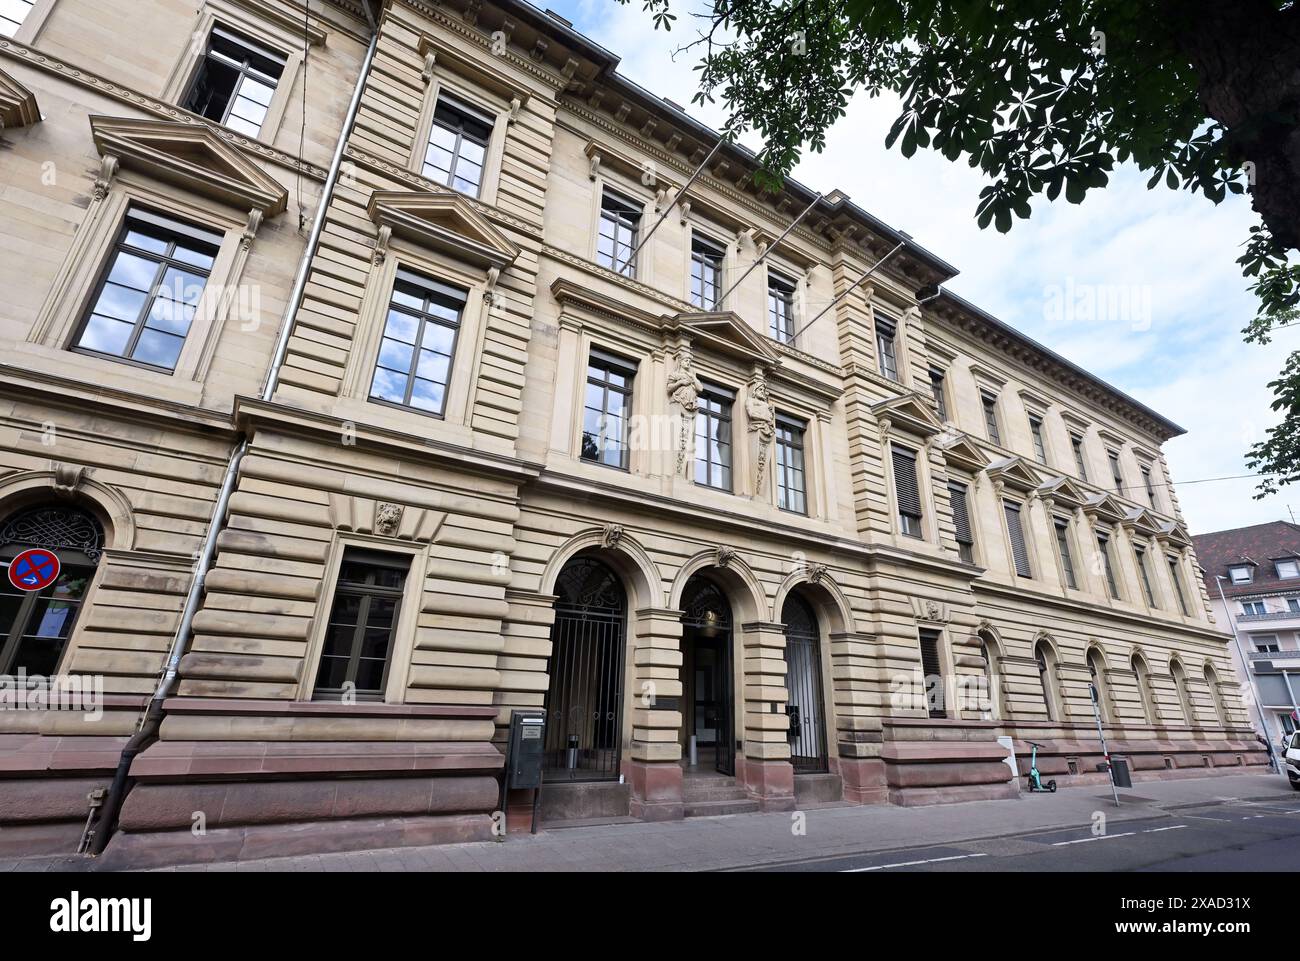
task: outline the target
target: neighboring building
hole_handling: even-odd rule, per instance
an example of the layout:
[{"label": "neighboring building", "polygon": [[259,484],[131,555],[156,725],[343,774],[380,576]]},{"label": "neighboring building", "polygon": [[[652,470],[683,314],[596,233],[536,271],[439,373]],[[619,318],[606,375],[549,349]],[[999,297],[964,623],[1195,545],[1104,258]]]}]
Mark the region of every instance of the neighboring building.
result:
[{"label": "neighboring building", "polygon": [[[1280,521],[1193,537],[1203,569],[1214,618],[1224,631],[1231,632],[1235,624],[1245,661],[1233,646],[1234,660],[1252,723],[1277,749],[1284,737],[1296,729],[1294,714],[1300,707],[1300,525]],[[1262,732],[1257,703],[1261,709],[1269,729]]]},{"label": "neighboring building", "polygon": [[[26,705],[0,713],[0,850],[71,850],[87,819],[87,794],[106,787],[180,636],[179,685],[142,729],[111,854],[139,860],[485,837],[493,829],[505,731],[513,708],[547,710],[548,812],[668,818],[726,808],[784,810],[817,798],[910,804],[1015,794],[1000,737],[1041,743],[1039,769],[1065,782],[1101,778],[1090,683],[1096,681],[1110,745],[1141,777],[1185,776],[1261,765],[1160,449],[1179,427],[938,285],[956,270],[848,200],[789,181],[775,194],[754,185],[754,157],[730,145],[717,149],[685,197],[678,193],[718,143],[714,133],[616,73],[617,59],[554,16],[517,1],[321,0],[306,17],[298,0],[38,0],[0,50],[0,212],[5,228],[0,406],[0,563],[31,549],[58,554],[64,573],[41,593],[0,593],[5,672],[87,678],[106,687],[102,715]],[[208,542],[217,550],[189,633],[183,616],[194,564]],[[332,148],[347,136],[331,192]],[[863,285],[865,270],[899,248]]]}]

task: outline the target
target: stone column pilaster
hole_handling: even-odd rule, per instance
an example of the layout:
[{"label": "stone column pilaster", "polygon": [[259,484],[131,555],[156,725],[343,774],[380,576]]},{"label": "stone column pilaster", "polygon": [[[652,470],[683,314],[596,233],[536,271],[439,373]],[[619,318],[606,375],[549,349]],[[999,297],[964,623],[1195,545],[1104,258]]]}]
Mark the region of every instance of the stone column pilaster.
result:
[{"label": "stone column pilaster", "polygon": [[680,731],[683,721],[681,701],[682,631],[681,612],[667,609],[642,609],[635,613],[635,643],[631,685],[626,695],[631,699],[631,742],[625,767],[631,787],[630,813],[635,817],[651,820],[669,820],[683,817]]},{"label": "stone column pilaster", "polygon": [[743,756],[738,758],[737,775],[743,782],[747,793],[758,800],[764,810],[794,810],[793,775],[788,738],[789,720],[786,712],[789,696],[786,685],[785,632],[782,624],[758,622],[743,625],[737,638],[737,653],[742,658]]}]

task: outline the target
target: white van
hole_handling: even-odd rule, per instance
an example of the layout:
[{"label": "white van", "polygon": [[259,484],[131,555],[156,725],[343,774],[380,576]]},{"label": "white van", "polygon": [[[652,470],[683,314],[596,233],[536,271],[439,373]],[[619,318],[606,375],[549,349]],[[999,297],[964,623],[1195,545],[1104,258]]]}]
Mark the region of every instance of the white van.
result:
[{"label": "white van", "polygon": [[1300,730],[1291,735],[1284,755],[1283,766],[1293,789],[1300,790]]}]

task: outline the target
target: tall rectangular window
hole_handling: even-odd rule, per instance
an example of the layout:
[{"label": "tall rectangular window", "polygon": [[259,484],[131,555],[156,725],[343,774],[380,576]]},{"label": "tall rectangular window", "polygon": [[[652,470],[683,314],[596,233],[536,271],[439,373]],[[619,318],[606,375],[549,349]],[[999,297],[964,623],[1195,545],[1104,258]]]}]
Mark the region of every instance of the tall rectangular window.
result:
[{"label": "tall rectangular window", "polygon": [[948,420],[948,414],[945,393],[945,375],[943,371],[931,367],[929,374],[932,394],[939,419],[944,421]]},{"label": "tall rectangular window", "polygon": [[1030,426],[1035,459],[1041,464],[1047,465],[1047,458],[1043,430],[1043,421],[1042,416],[1030,413],[1028,418]]},{"label": "tall rectangular window", "polygon": [[696,462],[695,483],[727,491],[732,491],[732,408],[734,401],[734,393],[724,388],[706,384],[699,396],[696,417]]},{"label": "tall rectangular window", "polygon": [[981,401],[985,422],[987,436],[990,441],[996,444],[1001,445],[1000,434],[997,411],[997,397],[988,391],[981,391]]},{"label": "tall rectangular window", "polygon": [[1078,476],[1083,481],[1088,481],[1088,476],[1083,446],[1083,440],[1082,436],[1072,433],[1070,436],[1071,447]]},{"label": "tall rectangular window", "polygon": [[1145,597],[1150,608],[1158,608],[1147,564],[1147,554],[1145,549],[1139,546],[1135,546],[1135,558]]},{"label": "tall rectangular window", "polygon": [[440,416],[444,413],[451,361],[468,292],[399,267],[394,286],[369,395],[370,399]]},{"label": "tall rectangular window", "polygon": [[1124,484],[1118,451],[1108,450],[1107,455],[1112,477],[1112,481],[1116,492],[1122,494],[1124,493]]},{"label": "tall rectangular window", "polygon": [[263,46],[245,36],[220,25],[214,25],[208,38],[206,52],[181,106],[251,137],[259,136],[274,93],[286,63],[286,56]]},{"label": "tall rectangular window", "polygon": [[313,695],[318,699],[336,699],[353,693],[360,699],[377,700],[382,698],[387,682],[394,637],[410,560],[403,556],[347,547],[342,559]]},{"label": "tall rectangular window", "polygon": [[1031,579],[1033,575],[1026,539],[1022,523],[1021,505],[1009,500],[1004,500],[1004,511],[1012,553],[1012,558],[1015,571],[1018,576]]},{"label": "tall rectangular window", "polygon": [[691,303],[702,310],[711,311],[719,308],[720,287],[725,253],[723,248],[708,239],[697,234],[692,234],[691,266]]},{"label": "tall rectangular window", "polygon": [[170,372],[175,368],[216,257],[222,234],[175,219],[133,208],[128,213],[74,344],[74,349],[113,357]]},{"label": "tall rectangular window", "polygon": [[967,484],[955,481],[949,481],[948,488],[954,521],[956,539],[960,560],[971,565],[975,562],[973,533],[971,525]]},{"label": "tall rectangular window", "polygon": [[1292,613],[1300,613],[1300,599],[1292,598],[1288,598],[1287,601],[1288,607],[1288,611]]},{"label": "tall rectangular window", "polygon": [[768,295],[769,329],[770,336],[777,341],[789,344],[793,342],[794,332],[794,300],[797,283],[792,279],[773,270],[768,270]]},{"label": "tall rectangular window", "polygon": [[1068,588],[1078,590],[1078,584],[1073,559],[1069,531],[1069,520],[1059,517],[1054,519],[1054,530],[1065,583]]},{"label": "tall rectangular window", "polygon": [[1178,558],[1171,556],[1167,556],[1167,562],[1173,587],[1180,611],[1183,616],[1190,616],[1190,611],[1186,594],[1184,588]]},{"label": "tall rectangular window", "polygon": [[899,380],[896,353],[896,326],[891,320],[878,313],[875,316],[876,339],[879,367],[881,375],[895,382]]},{"label": "tall rectangular window", "polygon": [[487,148],[490,141],[494,124],[493,118],[444,93],[438,97],[422,169],[423,175],[439,183],[476,198],[480,192]]},{"label": "tall rectangular window", "polygon": [[640,206],[607,190],[603,193],[597,245],[597,259],[599,264],[624,276],[635,277],[635,267],[632,256],[637,244],[637,238],[642,211]]},{"label": "tall rectangular window", "polygon": [[1154,485],[1151,468],[1143,465],[1140,470],[1148,504],[1153,509],[1157,509],[1156,495]]},{"label": "tall rectangular window", "polygon": [[893,445],[891,452],[897,502],[899,527],[901,533],[909,537],[922,538],[922,520],[923,516],[915,452]]},{"label": "tall rectangular window", "polygon": [[35,4],[35,0],[0,0],[0,36],[13,37]]},{"label": "tall rectangular window", "polygon": [[1114,570],[1110,547],[1110,536],[1104,532],[1098,532],[1097,536],[1098,548],[1101,558],[1102,566],[1110,596],[1115,599],[1121,598]]},{"label": "tall rectangular window", "polygon": [[939,647],[941,636],[939,632],[931,629],[922,629],[919,633],[919,642],[923,675],[924,676],[928,717],[933,718],[946,718],[947,712],[944,701],[945,689],[942,672],[942,663],[939,652]]},{"label": "tall rectangular window", "polygon": [[635,365],[621,358],[593,349],[589,361],[585,398],[581,456],[585,460],[623,469],[629,466],[628,420],[631,403],[633,381],[636,369]]},{"label": "tall rectangular window", "polygon": [[804,440],[806,429],[805,422],[779,414],[776,421],[775,445],[776,471],[778,502],[779,509],[802,514],[807,514]]}]

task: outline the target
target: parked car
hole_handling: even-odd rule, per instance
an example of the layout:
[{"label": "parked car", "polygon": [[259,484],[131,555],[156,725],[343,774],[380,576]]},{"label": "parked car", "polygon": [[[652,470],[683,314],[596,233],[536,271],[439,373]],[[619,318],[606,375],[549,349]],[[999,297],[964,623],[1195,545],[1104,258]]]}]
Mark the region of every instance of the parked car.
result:
[{"label": "parked car", "polygon": [[1300,790],[1300,730],[1292,734],[1283,759],[1283,766],[1293,789]]}]

